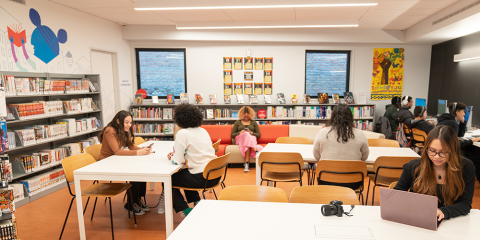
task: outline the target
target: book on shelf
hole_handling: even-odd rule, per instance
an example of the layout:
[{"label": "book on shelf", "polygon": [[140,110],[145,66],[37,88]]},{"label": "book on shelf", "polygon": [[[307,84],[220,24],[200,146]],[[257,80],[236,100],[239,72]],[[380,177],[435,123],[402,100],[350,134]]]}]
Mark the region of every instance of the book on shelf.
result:
[{"label": "book on shelf", "polygon": [[1,189],[0,190],[0,209],[2,214],[11,213],[15,212],[15,209],[13,189],[9,189],[3,188]]},{"label": "book on shelf", "polygon": [[328,104],[329,102],[328,97],[328,93],[317,93],[317,97],[318,97],[319,104]]},{"label": "book on shelf", "polygon": [[9,150],[16,148],[16,134],[14,132],[10,131],[8,131],[7,134],[9,146]]},{"label": "book on shelf", "polygon": [[258,104],[258,100],[257,95],[250,95],[249,100],[251,105],[252,104]]},{"label": "book on shelf", "polygon": [[180,93],[180,102],[183,103],[189,103],[188,94],[189,93]]},{"label": "book on shelf", "polygon": [[40,175],[34,176],[27,179],[22,180],[18,181],[23,184],[27,190],[30,196],[36,193],[44,190],[50,187],[55,184],[59,184],[64,182],[66,178],[65,173],[63,169],[55,169],[46,172]]},{"label": "book on shelf", "polygon": [[138,104],[143,104],[143,95],[141,94],[136,94],[135,97],[135,103]]},{"label": "book on shelf", "polygon": [[271,95],[264,95],[264,103],[267,104],[271,104],[272,103],[271,99]]},{"label": "book on shelf", "polygon": [[7,117],[6,115],[5,120],[9,121],[13,120],[17,120],[16,119],[12,112],[9,108],[10,107],[6,106]]},{"label": "book on shelf", "polygon": [[344,99],[346,104],[355,104],[355,99],[354,101],[353,93],[351,92],[344,92]]},{"label": "book on shelf", "polygon": [[86,80],[87,80],[89,88],[90,88],[91,92],[97,92],[96,88],[95,87],[91,81],[87,78]]},{"label": "book on shelf", "polygon": [[158,96],[152,96],[152,103],[156,104],[160,103],[159,102]]},{"label": "book on shelf", "polygon": [[294,104],[298,103],[298,95],[296,94],[291,94],[291,103]]},{"label": "book on shelf", "polygon": [[224,103],[226,104],[230,104],[231,102],[231,95],[224,95]]},{"label": "book on shelf", "polygon": [[340,99],[339,94],[332,94],[332,97],[333,103],[337,104],[340,103]]},{"label": "book on shelf", "polygon": [[11,162],[10,162],[8,154],[2,154],[2,156],[0,156],[0,165],[1,181],[3,186],[4,186],[3,182],[11,182],[13,179],[13,171]]},{"label": "book on shelf", "polygon": [[311,99],[309,94],[304,94],[304,103],[306,104],[310,104],[311,103]]},{"label": "book on shelf", "polygon": [[284,93],[277,93],[277,100],[279,104],[285,104],[286,100],[285,102],[285,98]]},{"label": "book on shelf", "polygon": [[167,97],[167,103],[170,104],[174,104],[175,103],[175,99],[173,94],[168,94]]},{"label": "book on shelf", "polygon": [[162,117],[162,112],[160,107],[156,107],[144,108],[139,107],[137,108],[132,108],[131,111],[130,111],[134,119],[135,118],[152,118],[161,119]]},{"label": "book on shelf", "polygon": [[173,108],[163,108],[163,119],[173,119]]},{"label": "book on shelf", "polygon": [[206,119],[214,119],[214,114],[213,109],[206,109],[206,115],[207,113]]},{"label": "book on shelf", "polygon": [[7,150],[9,150],[9,139],[7,135],[7,126],[6,121],[0,120],[0,138],[1,142],[0,147],[0,153],[4,152]]},{"label": "book on shelf", "polygon": [[195,94],[195,98],[196,104],[203,104],[203,99],[202,94]]},{"label": "book on shelf", "polygon": [[237,101],[237,103],[244,103],[244,99],[242,94],[238,94],[236,95]]},{"label": "book on shelf", "polygon": [[166,123],[168,124],[164,124],[164,134],[173,134],[174,132],[174,124],[172,123]]},{"label": "book on shelf", "polygon": [[210,104],[217,104],[216,95],[214,94],[210,94],[209,96],[210,100]]}]

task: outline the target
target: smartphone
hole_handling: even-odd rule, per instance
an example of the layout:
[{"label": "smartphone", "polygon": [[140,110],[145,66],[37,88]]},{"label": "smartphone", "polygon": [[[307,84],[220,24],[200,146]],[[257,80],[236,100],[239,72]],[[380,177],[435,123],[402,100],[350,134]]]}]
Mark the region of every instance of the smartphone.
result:
[{"label": "smartphone", "polygon": [[249,128],[245,128],[244,131],[249,131]]},{"label": "smartphone", "polygon": [[151,144],[146,148],[151,148],[154,144],[153,142],[152,144]]}]

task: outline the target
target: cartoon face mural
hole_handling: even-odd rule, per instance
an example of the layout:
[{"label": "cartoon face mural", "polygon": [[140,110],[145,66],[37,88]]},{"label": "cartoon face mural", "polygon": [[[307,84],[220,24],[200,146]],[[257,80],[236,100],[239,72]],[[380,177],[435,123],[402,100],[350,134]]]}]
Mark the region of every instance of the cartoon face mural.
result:
[{"label": "cartoon face mural", "polygon": [[32,33],[30,42],[34,47],[34,55],[44,62],[49,63],[53,59],[59,55],[59,43],[65,43],[67,40],[67,32],[63,29],[59,29],[57,35],[47,26],[41,24],[41,19],[39,13],[35,9],[31,8],[29,14],[30,19],[33,24],[38,27]]}]

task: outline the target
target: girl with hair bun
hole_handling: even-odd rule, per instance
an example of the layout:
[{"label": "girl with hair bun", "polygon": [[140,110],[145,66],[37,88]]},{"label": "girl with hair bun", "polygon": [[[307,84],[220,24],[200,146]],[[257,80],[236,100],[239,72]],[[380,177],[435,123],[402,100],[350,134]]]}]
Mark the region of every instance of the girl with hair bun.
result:
[{"label": "girl with hair bun", "polygon": [[232,129],[232,138],[235,138],[236,143],[239,147],[241,153],[245,160],[244,167],[244,172],[249,172],[249,162],[250,158],[255,158],[256,151],[261,151],[263,148],[263,146],[257,144],[257,139],[261,136],[259,128],[257,122],[254,120],[255,114],[254,110],[250,106],[245,106],[240,109],[238,114],[240,119],[235,122]]}]

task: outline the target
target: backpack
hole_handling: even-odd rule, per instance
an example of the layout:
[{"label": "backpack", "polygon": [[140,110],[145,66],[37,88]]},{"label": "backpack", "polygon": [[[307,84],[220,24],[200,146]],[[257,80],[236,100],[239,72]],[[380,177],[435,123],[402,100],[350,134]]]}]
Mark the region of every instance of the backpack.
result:
[{"label": "backpack", "polygon": [[384,134],[386,139],[392,139],[393,137],[393,133],[391,128],[390,123],[388,119],[382,116],[381,116],[376,123],[373,131],[379,133]]},{"label": "backpack", "polygon": [[407,139],[405,134],[404,129],[403,123],[400,123],[396,134],[396,139],[400,146],[400,147],[404,148],[408,147],[409,143]]}]

